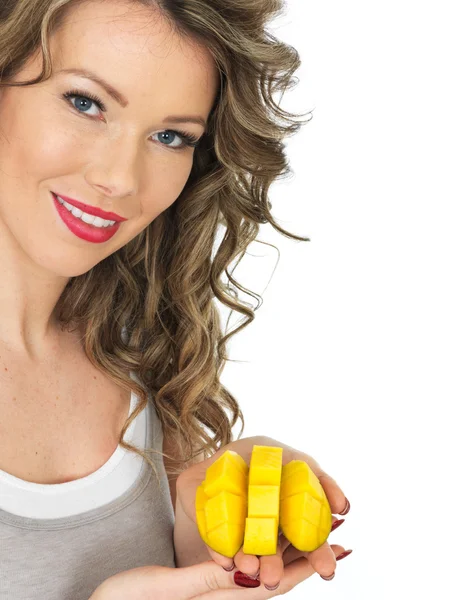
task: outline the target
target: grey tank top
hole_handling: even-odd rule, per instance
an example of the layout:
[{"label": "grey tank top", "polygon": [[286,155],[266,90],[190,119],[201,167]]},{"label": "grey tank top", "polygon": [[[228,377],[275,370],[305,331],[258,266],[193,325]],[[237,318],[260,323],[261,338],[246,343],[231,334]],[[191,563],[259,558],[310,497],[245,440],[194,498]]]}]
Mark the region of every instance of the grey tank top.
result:
[{"label": "grey tank top", "polygon": [[[39,484],[22,480],[0,470],[0,600],[88,600],[96,588],[106,579],[119,572],[147,565],[175,567],[173,539],[174,514],[167,477],[162,457],[155,454],[151,455],[160,476],[160,486],[151,466],[139,456],[118,446],[115,452],[100,469],[84,478],[60,484]],[[162,428],[150,397],[147,406],[131,424],[124,438],[134,445],[162,451]],[[129,415],[137,404],[137,396],[131,394]]]}]

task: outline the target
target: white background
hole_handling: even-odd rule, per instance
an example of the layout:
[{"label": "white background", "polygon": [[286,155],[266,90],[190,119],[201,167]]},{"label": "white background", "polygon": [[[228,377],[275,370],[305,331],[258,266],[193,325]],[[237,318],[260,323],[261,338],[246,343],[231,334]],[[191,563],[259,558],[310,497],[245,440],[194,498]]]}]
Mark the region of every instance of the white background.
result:
[{"label": "white background", "polygon": [[[286,93],[281,106],[299,113],[313,112],[313,117],[286,146],[294,176],[271,187],[274,217],[282,227],[312,241],[298,242],[286,239],[269,226],[262,226],[258,239],[277,245],[282,255],[274,274],[277,252],[256,242],[233,274],[242,285],[263,295],[264,303],[250,326],[230,340],[228,363],[220,380],[240,401],[247,423],[242,437],[264,434],[311,454],[337,480],[352,504],[345,523],[328,539],[354,552],[338,564],[335,579],[328,583],[315,574],[285,597],[313,600],[449,599],[449,551],[448,468],[449,332],[449,184],[450,40],[445,2],[290,0],[283,16],[272,23],[271,31],[298,50],[302,61],[296,90]],[[243,317],[236,313],[230,322],[235,326]]]}]

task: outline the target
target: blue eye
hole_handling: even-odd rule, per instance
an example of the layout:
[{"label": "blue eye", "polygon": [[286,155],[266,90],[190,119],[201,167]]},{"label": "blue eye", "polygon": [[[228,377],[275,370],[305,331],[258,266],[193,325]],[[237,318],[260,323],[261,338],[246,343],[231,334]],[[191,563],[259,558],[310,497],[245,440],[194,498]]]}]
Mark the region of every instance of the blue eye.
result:
[{"label": "blue eye", "polygon": [[[176,133],[178,132],[171,130],[166,130],[162,132],[159,132],[155,135],[160,136],[168,136],[166,135],[172,136],[176,136],[187,139],[193,143],[191,144],[185,144],[194,146],[198,145],[195,142],[197,141],[195,137],[188,134],[186,134],[182,135],[181,132]],[[162,145],[166,145],[168,144],[164,144]]]},{"label": "blue eye", "polygon": [[[72,98],[82,98],[84,102],[88,101],[97,105],[101,112],[107,112],[105,106],[99,97],[93,94],[83,91],[74,89],[62,95],[70,104],[78,112],[92,118],[93,116],[80,109],[80,102],[77,107],[72,101]],[[156,134],[157,136],[164,135],[170,135],[174,134],[182,140],[181,144],[177,146],[170,146],[166,144],[162,144],[174,150],[180,150],[189,147],[196,147],[199,145],[200,139],[194,135],[184,131],[170,130],[165,130]]]},{"label": "blue eye", "polygon": [[[98,105],[98,106],[102,112],[106,112],[106,107],[98,97],[92,94],[92,96],[86,92],[79,92],[75,89],[64,94],[64,96],[76,110],[80,112],[85,112],[80,110],[79,111],[79,107],[74,105],[71,101],[72,97],[81,98],[85,101],[87,100]],[[87,115],[90,116],[92,115]]]}]

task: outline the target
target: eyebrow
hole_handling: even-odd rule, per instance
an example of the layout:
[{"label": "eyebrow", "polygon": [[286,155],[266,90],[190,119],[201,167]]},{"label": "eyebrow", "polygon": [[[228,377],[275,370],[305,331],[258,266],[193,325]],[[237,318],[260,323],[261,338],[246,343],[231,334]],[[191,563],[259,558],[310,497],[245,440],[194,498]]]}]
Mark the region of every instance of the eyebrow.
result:
[{"label": "eyebrow", "polygon": [[[87,69],[73,68],[68,69],[63,69],[58,71],[58,74],[63,73],[74,74],[93,81],[102,87],[108,94],[112,98],[123,107],[126,107],[129,103],[125,96],[95,73]],[[189,122],[199,124],[203,126],[206,130],[206,122],[201,116],[183,115],[171,115],[164,118],[162,122],[185,123]]]}]

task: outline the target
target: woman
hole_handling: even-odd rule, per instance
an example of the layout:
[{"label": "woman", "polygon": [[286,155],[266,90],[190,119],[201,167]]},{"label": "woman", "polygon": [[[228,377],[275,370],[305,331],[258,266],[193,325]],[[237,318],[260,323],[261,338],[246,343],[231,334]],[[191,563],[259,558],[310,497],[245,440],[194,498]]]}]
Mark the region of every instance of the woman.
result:
[{"label": "woman", "polygon": [[[284,457],[305,457],[320,476],[320,466],[310,457],[267,437],[232,440],[232,428],[243,416],[238,404],[218,379],[227,357],[214,297],[253,320],[254,314],[220,279],[232,261],[256,238],[259,223],[268,223],[296,240],[274,222],[266,194],[271,183],[288,168],[281,138],[301,127],[273,103],[271,81],[286,89],[299,62],[297,52],[264,33],[265,21],[282,7],[278,0],[243,3],[238,0],[138,1],[10,0],[0,8],[0,246],[1,254],[0,343],[2,370],[0,401],[0,531],[3,598],[85,599],[122,597],[193,598],[209,592],[212,579],[221,588],[210,592],[213,599],[235,598],[243,581],[233,566],[250,575],[260,570],[252,598],[268,598],[318,572],[325,577],[332,575],[343,546],[326,544],[309,555],[294,550],[281,536],[278,556],[258,557],[237,553],[233,561],[204,546],[199,537],[192,508],[197,480],[224,449],[235,448],[247,461],[253,444],[264,441],[285,447]],[[321,480],[334,512],[349,510],[343,491],[325,473]],[[215,256],[212,251],[219,224],[225,227],[225,236]]]}]

